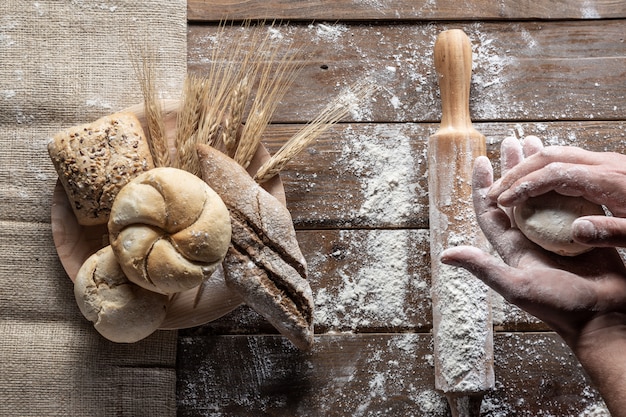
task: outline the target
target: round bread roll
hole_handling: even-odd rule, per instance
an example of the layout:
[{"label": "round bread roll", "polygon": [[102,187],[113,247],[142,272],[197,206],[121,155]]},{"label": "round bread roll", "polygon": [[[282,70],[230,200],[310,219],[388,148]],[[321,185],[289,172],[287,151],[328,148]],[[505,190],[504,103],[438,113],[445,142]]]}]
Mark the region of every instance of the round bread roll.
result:
[{"label": "round bread roll", "polygon": [[605,215],[602,207],[583,198],[566,196],[553,192],[549,192],[529,199],[514,208],[514,218],[518,228],[526,237],[546,250],[565,256],[575,256],[593,249],[592,247],[575,242],[572,237],[571,228],[573,222],[579,217],[591,215]]},{"label": "round bread roll", "polygon": [[174,168],[159,167],[142,174],[131,181],[119,192],[113,204],[108,225],[111,244],[123,271],[131,281],[149,290],[166,294],[170,294],[196,287],[215,270],[224,258],[231,240],[231,227],[229,211],[219,195],[203,181],[191,173]]},{"label": "round bread roll", "polygon": [[110,246],[106,246],[87,259],[81,267],[76,277],[74,285],[74,294],[80,310],[85,317],[94,324],[95,329],[104,337],[114,342],[123,343],[131,343],[141,340],[156,331],[165,319],[168,300],[168,296],[147,290],[136,285],[128,280],[120,267]]}]

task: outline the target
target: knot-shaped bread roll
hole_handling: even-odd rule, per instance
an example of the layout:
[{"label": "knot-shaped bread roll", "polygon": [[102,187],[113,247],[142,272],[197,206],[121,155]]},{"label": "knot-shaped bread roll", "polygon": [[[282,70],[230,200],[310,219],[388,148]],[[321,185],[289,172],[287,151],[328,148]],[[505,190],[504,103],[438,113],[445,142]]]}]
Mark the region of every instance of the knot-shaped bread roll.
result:
[{"label": "knot-shaped bread roll", "polygon": [[131,281],[149,290],[166,294],[175,293],[198,286],[223,260],[231,239],[231,226],[229,212],[219,195],[199,178],[185,171],[174,168],[160,167],[149,171],[135,178],[120,190],[113,204],[108,225],[111,244],[123,271]]}]

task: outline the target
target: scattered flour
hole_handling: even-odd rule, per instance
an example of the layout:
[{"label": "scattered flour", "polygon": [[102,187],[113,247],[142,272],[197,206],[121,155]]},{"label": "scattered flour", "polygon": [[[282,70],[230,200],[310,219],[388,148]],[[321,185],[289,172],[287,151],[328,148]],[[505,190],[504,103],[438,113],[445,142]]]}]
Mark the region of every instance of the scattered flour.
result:
[{"label": "scattered flour", "polygon": [[385,0],[353,0],[353,3],[357,5],[361,5],[366,6],[375,10],[380,11],[389,10],[389,2]]},{"label": "scattered flour", "polygon": [[409,272],[409,260],[414,252],[409,242],[409,230],[368,230],[360,239],[354,239],[354,234],[348,231],[341,232],[339,241],[348,240],[350,249],[348,253],[333,253],[328,256],[359,259],[359,268],[354,271],[354,263],[347,262],[335,271],[342,283],[336,288],[320,288],[315,295],[315,315],[316,323],[332,330],[354,331],[360,328],[376,326],[401,326],[407,322],[407,296],[413,291],[427,291],[428,285],[424,278]]},{"label": "scattered flour", "polygon": [[585,2],[584,0],[581,10],[582,18],[585,19],[597,19],[601,18],[601,16],[598,12],[595,6],[595,2],[594,1],[586,0]]},{"label": "scattered flour", "polygon": [[398,109],[401,108],[401,103],[400,99],[396,96],[395,95],[391,97],[390,102],[394,109]]},{"label": "scattered flour", "polygon": [[[472,91],[470,97],[470,104],[473,119],[492,119],[505,118],[521,109],[524,103],[518,103],[510,90],[506,69],[515,65],[514,57],[507,55],[505,50],[497,44],[495,39],[491,38],[483,31],[481,23],[476,23],[467,28],[467,33],[472,45],[473,53]],[[528,42],[535,42],[527,31],[525,35]],[[504,109],[502,103],[508,103]]]},{"label": "scattered flour", "polygon": [[321,41],[328,42],[337,42],[342,35],[348,31],[348,26],[341,24],[318,23],[314,24],[310,24],[308,28],[314,32],[315,36],[313,40],[317,42]]},{"label": "scattered flour", "polygon": [[270,39],[275,40],[280,40],[284,39],[284,35],[283,34],[278,27],[273,26],[269,26],[268,29]]},{"label": "scattered flour", "polygon": [[577,416],[580,417],[611,417],[611,415],[606,407],[605,403],[596,403],[590,405]]},{"label": "scattered flour", "polygon": [[401,126],[375,126],[372,132],[362,133],[356,133],[348,129],[345,134],[345,143],[343,147],[341,156],[337,162],[339,169],[348,170],[361,181],[361,191],[363,198],[358,214],[359,218],[365,221],[370,225],[399,225],[418,215],[422,209],[418,201],[418,195],[423,193],[415,176],[417,169],[417,160],[413,153],[411,143],[413,139],[402,133]]},{"label": "scattered flour", "polygon": [[427,391],[420,392],[416,401],[419,406],[419,411],[423,413],[424,416],[438,417],[439,416],[443,417],[449,415],[447,401],[445,397],[439,393],[433,390],[425,390]]}]

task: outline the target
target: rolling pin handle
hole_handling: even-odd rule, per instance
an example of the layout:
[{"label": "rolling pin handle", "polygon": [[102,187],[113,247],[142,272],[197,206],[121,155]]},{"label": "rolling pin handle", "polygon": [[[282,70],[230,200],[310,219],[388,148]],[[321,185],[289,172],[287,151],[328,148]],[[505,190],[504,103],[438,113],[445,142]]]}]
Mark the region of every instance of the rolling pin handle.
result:
[{"label": "rolling pin handle", "polygon": [[442,108],[441,130],[473,130],[469,110],[469,102],[472,65],[472,50],[470,41],[466,34],[460,29],[452,29],[440,33],[435,43],[434,50],[434,61],[439,80]]}]

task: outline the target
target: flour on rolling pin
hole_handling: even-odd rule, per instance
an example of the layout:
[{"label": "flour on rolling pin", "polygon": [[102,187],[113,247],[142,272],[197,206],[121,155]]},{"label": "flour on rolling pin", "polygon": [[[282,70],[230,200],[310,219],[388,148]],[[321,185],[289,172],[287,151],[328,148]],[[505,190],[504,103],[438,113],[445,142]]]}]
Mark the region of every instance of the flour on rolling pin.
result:
[{"label": "flour on rolling pin", "polygon": [[469,92],[472,64],[470,43],[466,35],[459,29],[441,32],[435,44],[434,58],[440,84],[442,104],[441,128],[429,139],[428,147],[429,159],[429,205],[431,249],[434,355],[435,371],[435,388],[447,395],[453,416],[467,416],[478,415],[482,396],[494,386],[493,357],[493,338],[490,291],[485,285],[465,270],[444,265],[440,261],[440,253],[450,246],[469,245],[486,248],[487,243],[476,222],[472,202],[471,178],[475,158],[486,153],[485,137],[473,128],[469,115]]}]

